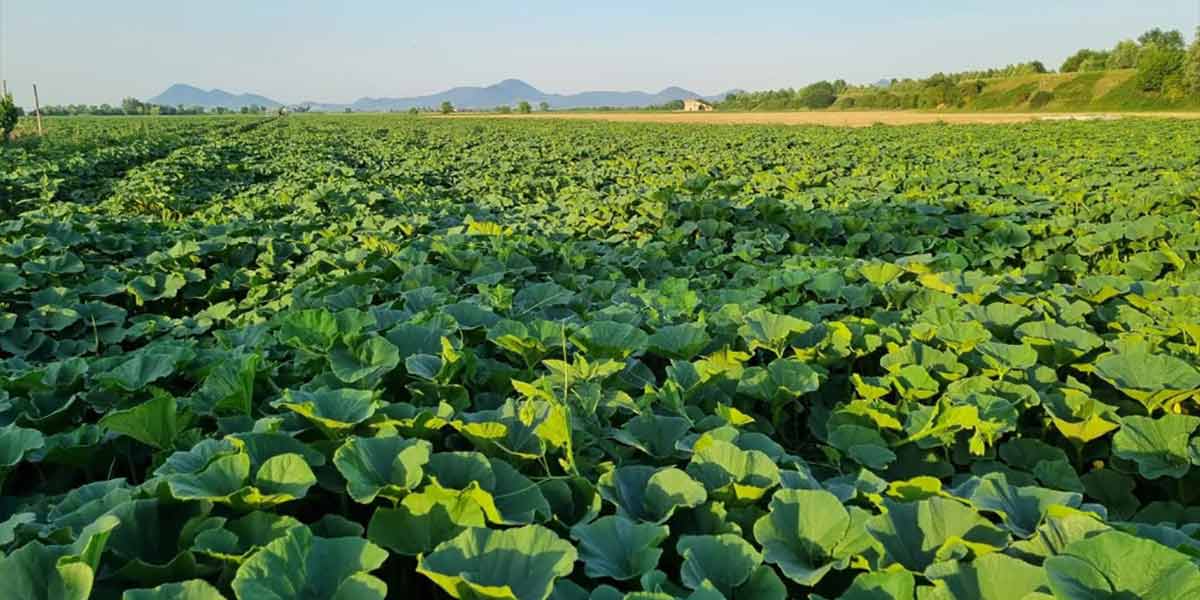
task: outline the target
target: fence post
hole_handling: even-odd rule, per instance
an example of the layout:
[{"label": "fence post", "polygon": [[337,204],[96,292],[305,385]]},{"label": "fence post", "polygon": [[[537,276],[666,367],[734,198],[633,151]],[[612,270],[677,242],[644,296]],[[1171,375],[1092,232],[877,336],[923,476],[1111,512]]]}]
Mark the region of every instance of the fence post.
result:
[{"label": "fence post", "polygon": [[36,84],[33,84],[33,91],[35,103],[35,111],[38,131],[38,135],[42,137],[43,133],[42,118],[40,110],[40,103]]}]

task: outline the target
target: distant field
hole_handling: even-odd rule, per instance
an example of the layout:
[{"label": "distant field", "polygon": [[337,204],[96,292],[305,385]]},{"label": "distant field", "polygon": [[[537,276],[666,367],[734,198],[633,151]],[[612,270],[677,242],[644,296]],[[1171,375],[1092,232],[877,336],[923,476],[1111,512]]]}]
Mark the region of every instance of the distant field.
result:
[{"label": "distant field", "polygon": [[1069,117],[1088,118],[1137,116],[1142,117],[1200,118],[1200,113],[1173,112],[1169,113],[1080,113],[1076,114],[1032,113],[950,113],[907,111],[820,111],[806,112],[789,111],[785,112],[720,112],[698,113],[672,112],[569,112],[537,113],[525,115],[499,115],[493,114],[457,115],[453,118],[474,118],[485,117],[511,119],[547,119],[595,120],[621,122],[690,123],[705,124],[771,124],[864,127],[876,124],[901,125],[943,122],[955,124],[989,124],[1020,123],[1038,120],[1056,120]]}]

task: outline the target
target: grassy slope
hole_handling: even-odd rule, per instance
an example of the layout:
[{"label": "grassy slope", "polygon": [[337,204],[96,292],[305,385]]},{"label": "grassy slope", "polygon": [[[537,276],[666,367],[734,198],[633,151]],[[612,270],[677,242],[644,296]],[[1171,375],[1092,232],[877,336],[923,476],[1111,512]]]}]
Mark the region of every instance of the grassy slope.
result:
[{"label": "grassy slope", "polygon": [[[1136,88],[1133,69],[1098,72],[1032,75],[1004,79],[990,80],[982,92],[961,109],[968,111],[1027,111],[1046,112],[1069,111],[1127,111],[1200,110],[1200,98],[1167,98],[1161,94],[1144,92]],[[1054,97],[1048,104],[1040,108],[1030,107],[1029,98],[1038,91],[1049,91]]]}]

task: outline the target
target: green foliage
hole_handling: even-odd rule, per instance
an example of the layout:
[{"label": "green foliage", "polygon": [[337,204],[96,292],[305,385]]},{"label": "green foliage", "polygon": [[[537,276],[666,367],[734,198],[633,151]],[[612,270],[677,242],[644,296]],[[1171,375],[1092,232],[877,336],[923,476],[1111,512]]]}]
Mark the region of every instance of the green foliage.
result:
[{"label": "green foliage", "polygon": [[[1082,71],[1088,71],[1101,70],[1106,67],[1109,57],[1107,52],[1088,49],[1082,49],[1077,52],[1066,59],[1060,68],[1060,72],[1067,73]],[[1099,68],[1095,67],[1099,64]]]},{"label": "green foliage", "polygon": [[15,104],[11,94],[0,96],[0,142],[7,141],[10,135],[15,128],[19,117],[18,109]]},{"label": "green foliage", "polygon": [[1183,50],[1156,44],[1144,45],[1138,56],[1137,67],[1136,83],[1140,90],[1160,92],[1164,91],[1170,78],[1181,73],[1183,69],[1186,55]]},{"label": "green foliage", "polygon": [[1049,103],[1054,100],[1054,94],[1051,92],[1043,90],[1039,90],[1030,96],[1029,101],[1028,101],[1031,108],[1036,109],[1044,108]]},{"label": "green foliage", "polygon": [[1173,51],[1183,51],[1185,43],[1181,32],[1177,30],[1173,30],[1165,31],[1159,28],[1154,28],[1142,34],[1138,39],[1138,43],[1143,47],[1152,46],[1156,46],[1163,49]]}]

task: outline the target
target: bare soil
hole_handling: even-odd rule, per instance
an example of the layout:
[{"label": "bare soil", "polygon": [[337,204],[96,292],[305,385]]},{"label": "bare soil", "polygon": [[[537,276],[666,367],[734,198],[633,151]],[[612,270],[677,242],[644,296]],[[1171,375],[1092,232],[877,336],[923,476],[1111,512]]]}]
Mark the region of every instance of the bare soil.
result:
[{"label": "bare soil", "polygon": [[1149,113],[951,113],[909,111],[865,111],[763,112],[715,112],[562,112],[502,115],[488,114],[458,114],[453,118],[476,118],[481,117],[523,119],[556,119],[667,123],[819,125],[853,127],[863,127],[877,124],[904,125],[942,122],[949,124],[990,124],[1021,123],[1045,120],[1084,120],[1141,117],[1200,119],[1200,113],[1175,112]]}]

